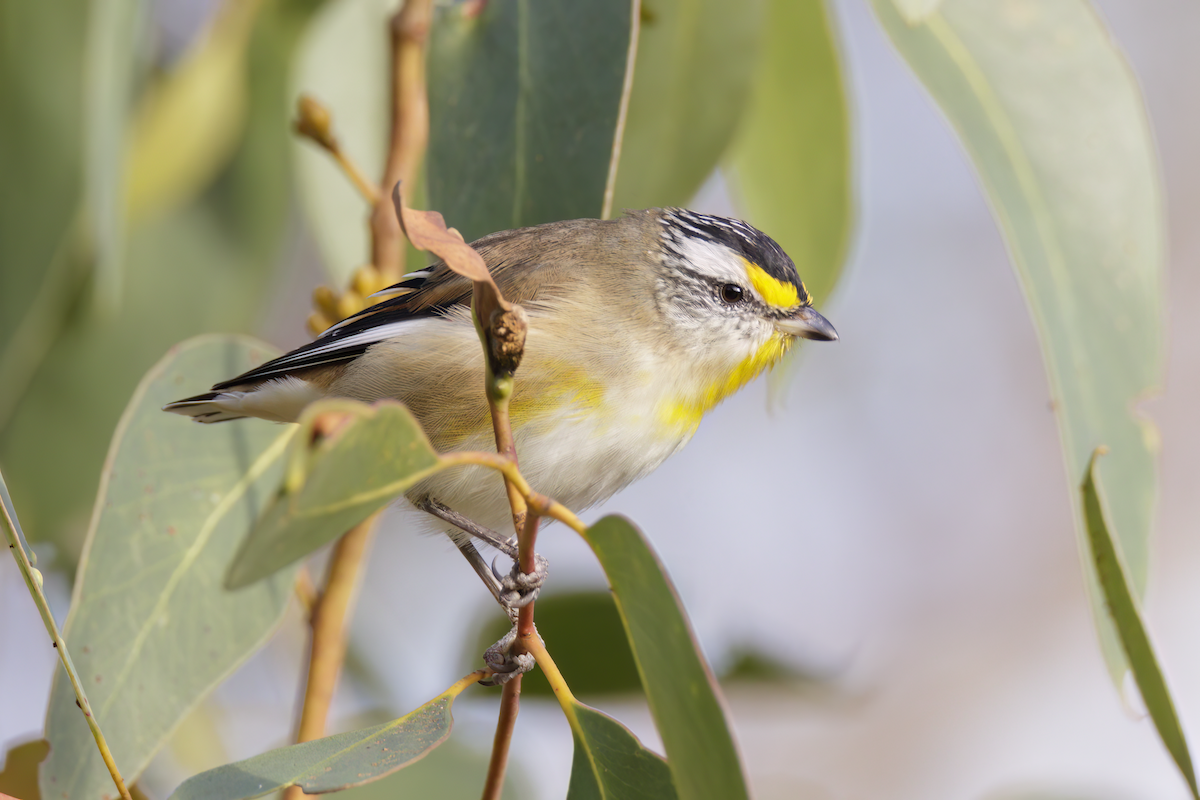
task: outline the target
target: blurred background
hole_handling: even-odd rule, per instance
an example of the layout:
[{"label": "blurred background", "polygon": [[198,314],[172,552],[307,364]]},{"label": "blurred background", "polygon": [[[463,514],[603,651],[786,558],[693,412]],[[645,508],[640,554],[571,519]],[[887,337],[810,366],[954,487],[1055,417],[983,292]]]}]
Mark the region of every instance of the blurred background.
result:
[{"label": "blurred background", "polygon": [[[1114,692],[1095,641],[1073,534],[1068,486],[1038,343],[1002,241],[972,169],[950,128],[885,37],[865,0],[832,2],[850,103],[856,226],[848,262],[835,294],[818,302],[843,337],[834,345],[806,347],[785,382],[760,380],[712,412],[689,447],[650,477],[585,515],[627,514],[647,532],[673,577],[701,641],[718,672],[749,650],[787,667],[785,683],[730,682],[726,695],[757,797],[865,799],[1184,798],[1188,793],[1134,698]],[[1161,490],[1145,615],[1187,732],[1200,720],[1199,548],[1193,522],[1200,517],[1200,426],[1195,415],[1200,369],[1196,214],[1200,206],[1200,107],[1195,89],[1200,6],[1183,0],[1105,0],[1096,4],[1141,81],[1160,152],[1169,222],[1168,367],[1164,393],[1144,406],[1162,431]],[[285,174],[296,157],[282,130],[228,146],[254,167],[224,174],[212,212],[151,218],[147,225],[196,271],[187,284],[156,285],[153,257],[142,263],[135,248],[124,279],[158,295],[179,328],[238,329],[248,314],[261,336],[283,348],[301,344],[311,288],[324,281],[322,251],[286,188]],[[414,534],[406,511],[389,512],[356,608],[349,671],[335,709],[335,726],[348,727],[372,712],[404,713],[443,689],[473,663],[474,632],[497,611],[447,541]],[[307,633],[295,612],[273,640],[190,718],[141,782],[156,797],[193,772],[285,742],[290,732]],[[21,464],[23,430],[3,429],[5,474],[27,528],[36,530],[54,503],[22,500],[36,485],[96,481],[73,472],[74,417],[105,370],[144,372],[136,319],[115,317],[87,341],[57,341],[61,366],[39,372],[38,412],[55,419],[56,437],[36,443],[44,466]],[[4,747],[40,735],[55,657],[13,563],[0,559],[0,744]],[[549,701],[523,703],[512,759],[539,798],[562,797],[569,777],[571,742],[565,720]],[[603,576],[584,544],[556,526],[539,540],[557,590],[605,587]],[[59,619],[66,613],[71,573],[87,520],[55,520],[62,534],[36,543]],[[152,20],[165,62],[183,51],[217,5],[196,0],[158,0]],[[487,752],[495,706],[479,692],[457,704],[457,740]],[[273,85],[245,87],[244,114],[285,113],[294,76],[279,74]],[[657,747],[653,724],[635,697],[586,698]],[[70,165],[41,164],[42,142],[9,142],[21,150],[36,190],[52,194]],[[699,211],[734,214],[721,174],[714,174],[690,205]],[[423,596],[421,638],[441,630],[443,647],[416,651],[414,603]],[[35,328],[21,331],[23,347],[50,347]],[[231,232],[226,249],[210,247],[212,226]],[[279,37],[300,36],[299,19],[281,21]],[[49,65],[45,101],[52,103],[56,65]],[[255,241],[261,230],[279,231],[278,241]]]}]

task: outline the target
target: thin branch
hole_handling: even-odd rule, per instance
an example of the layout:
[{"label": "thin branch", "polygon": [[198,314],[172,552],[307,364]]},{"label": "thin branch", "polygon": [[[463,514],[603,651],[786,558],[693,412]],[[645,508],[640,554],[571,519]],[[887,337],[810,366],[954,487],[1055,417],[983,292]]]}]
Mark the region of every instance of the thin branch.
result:
[{"label": "thin branch", "polygon": [[[332,554],[324,589],[312,608],[310,654],[304,699],[296,737],[296,743],[311,741],[324,735],[330,706],[344,660],[347,642],[346,622],[357,588],[363,563],[379,514],[377,513],[341,536]],[[294,785],[285,790],[285,800],[295,800],[305,796],[300,787]]]},{"label": "thin branch", "polygon": [[[62,663],[77,697],[77,704],[83,713],[114,784],[123,800],[132,800],[130,792],[126,786],[92,710],[84,689],[43,592],[42,587],[42,575],[30,562],[29,557],[18,538],[16,524],[10,515],[6,504],[0,501],[0,522],[12,553],[29,591],[58,652]],[[4,481],[0,475],[0,485]]]},{"label": "thin branch", "polygon": [[523,676],[518,675],[504,684],[496,730],[489,762],[487,775],[481,800],[501,800],[507,765],[507,761],[519,708],[519,701]]},{"label": "thin branch", "polygon": [[372,208],[378,205],[383,195],[378,185],[369,179],[363,170],[342,148],[332,129],[332,118],[328,109],[311,95],[301,95],[297,103],[297,115],[293,125],[294,132],[309,139],[332,155],[345,174]]},{"label": "thin branch", "polygon": [[[425,68],[425,50],[432,18],[432,0],[406,0],[391,20],[392,62],[392,116],[391,139],[382,184],[386,188],[401,182],[404,187],[412,186],[425,152],[429,134],[429,120]],[[405,272],[405,249],[399,222],[386,203],[376,203],[371,218],[372,242],[372,263],[390,284],[399,281]]]}]

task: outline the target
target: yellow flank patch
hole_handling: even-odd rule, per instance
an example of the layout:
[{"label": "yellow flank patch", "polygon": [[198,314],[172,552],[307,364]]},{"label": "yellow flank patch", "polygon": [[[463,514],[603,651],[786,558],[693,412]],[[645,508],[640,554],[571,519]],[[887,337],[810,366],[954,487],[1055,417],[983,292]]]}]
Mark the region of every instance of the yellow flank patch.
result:
[{"label": "yellow flank patch", "polygon": [[699,424],[704,414],[759,375],[763,370],[772,367],[790,348],[794,341],[793,337],[776,333],[752,355],[743,361],[724,377],[713,381],[698,394],[689,398],[678,398],[660,407],[659,418],[662,424],[676,430],[692,432]]},{"label": "yellow flank patch", "polygon": [[748,276],[753,287],[768,305],[780,308],[792,308],[799,304],[799,297],[797,288],[794,284],[776,279],[759,266],[747,260],[743,259]]}]

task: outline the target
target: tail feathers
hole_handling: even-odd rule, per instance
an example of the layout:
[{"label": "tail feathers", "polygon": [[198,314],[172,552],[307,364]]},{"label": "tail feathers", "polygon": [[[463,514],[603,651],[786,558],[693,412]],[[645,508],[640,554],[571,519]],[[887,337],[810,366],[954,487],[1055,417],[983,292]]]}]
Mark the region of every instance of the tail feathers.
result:
[{"label": "tail feathers", "polygon": [[294,376],[286,376],[247,386],[243,389],[219,389],[165,405],[163,410],[188,416],[202,423],[220,422],[248,417],[254,417],[276,422],[296,422],[306,406],[324,396],[322,390],[305,380]]},{"label": "tail feathers", "polygon": [[210,392],[173,402],[163,407],[164,411],[192,417],[196,422],[207,424],[245,418],[246,414],[230,409],[222,400],[231,400],[230,393],[218,392]]}]

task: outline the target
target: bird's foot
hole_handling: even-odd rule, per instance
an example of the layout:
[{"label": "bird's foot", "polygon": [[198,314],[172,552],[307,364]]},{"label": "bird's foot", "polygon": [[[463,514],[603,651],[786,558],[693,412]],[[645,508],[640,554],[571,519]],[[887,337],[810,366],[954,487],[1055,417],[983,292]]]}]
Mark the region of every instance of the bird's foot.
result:
[{"label": "bird's foot", "polygon": [[535,552],[535,570],[531,573],[525,573],[520,570],[519,561],[515,561],[511,570],[506,574],[500,573],[494,559],[490,569],[501,587],[496,599],[507,610],[521,608],[536,600],[548,574],[548,560]]},{"label": "bird's foot", "polygon": [[502,685],[516,677],[533,669],[536,662],[532,654],[525,652],[515,653],[513,647],[517,637],[517,629],[515,625],[508,633],[485,651],[484,658],[485,665],[492,671],[492,675],[480,681],[481,685],[489,686]]}]

